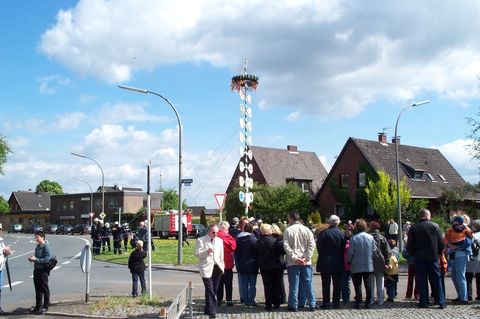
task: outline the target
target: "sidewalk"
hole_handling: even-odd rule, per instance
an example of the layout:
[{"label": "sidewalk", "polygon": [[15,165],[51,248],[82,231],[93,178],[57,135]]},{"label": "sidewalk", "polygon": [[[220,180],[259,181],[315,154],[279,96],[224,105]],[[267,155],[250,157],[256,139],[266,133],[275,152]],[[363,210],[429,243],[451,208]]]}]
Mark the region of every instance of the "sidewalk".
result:
[{"label": "sidewalk", "polygon": [[[395,303],[385,303],[382,307],[377,306],[370,309],[354,309],[352,301],[348,308],[333,310],[300,311],[295,313],[288,312],[285,304],[278,310],[268,313],[263,307],[263,287],[260,275],[257,281],[257,300],[260,306],[254,307],[246,307],[236,303],[234,307],[221,306],[216,317],[220,319],[227,318],[316,318],[320,317],[327,318],[396,318],[466,318],[470,319],[479,317],[480,309],[480,302],[475,302],[465,306],[459,306],[448,303],[447,309],[440,310],[435,306],[425,309],[416,308],[416,302],[398,299]],[[49,312],[39,316],[27,313],[29,309],[19,307],[12,312],[12,317],[33,318],[110,318],[114,319],[133,318],[159,318],[160,308],[141,304],[139,298],[135,299],[128,298],[129,305],[121,305],[106,309],[97,303],[107,296],[90,296],[91,301],[87,304],[82,300],[66,300],[52,303]],[[194,309],[193,313],[195,318],[208,318],[203,313],[204,302],[203,297],[203,286],[197,285],[194,290]],[[177,266],[171,265],[156,265],[152,266],[156,269],[160,269],[177,271],[179,280],[182,280],[182,272],[199,273],[196,265]],[[401,279],[399,285],[399,298],[404,296],[404,284],[406,280],[406,265],[401,270]],[[314,284],[316,292],[317,305],[321,304],[321,293],[319,293],[321,282],[320,278],[315,273]],[[453,286],[448,278],[447,283],[447,298],[452,298]],[[234,299],[239,286],[235,286],[235,278],[234,283]],[[182,318],[188,318],[188,311],[184,311]],[[287,289],[288,294],[288,282],[285,277]],[[167,299],[164,306],[167,307],[168,301]],[[353,300],[353,290],[351,298]]]}]

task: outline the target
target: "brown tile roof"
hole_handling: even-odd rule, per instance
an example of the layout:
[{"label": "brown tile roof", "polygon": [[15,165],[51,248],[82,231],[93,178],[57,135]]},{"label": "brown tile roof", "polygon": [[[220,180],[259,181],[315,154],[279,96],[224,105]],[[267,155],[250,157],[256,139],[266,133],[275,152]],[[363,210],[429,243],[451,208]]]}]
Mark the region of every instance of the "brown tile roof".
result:
[{"label": "brown tile roof", "polygon": [[15,197],[22,211],[46,211],[50,210],[51,206],[51,193],[46,192],[42,192],[36,193],[38,192],[24,191],[20,191],[16,192],[12,192],[11,196]]},{"label": "brown tile roof", "polygon": [[275,186],[285,185],[287,179],[306,180],[312,180],[312,190],[314,195],[319,190],[327,174],[326,170],[317,156],[314,152],[299,151],[295,152],[291,152],[286,149],[279,149],[255,146],[251,146],[253,157],[265,178],[267,184]]},{"label": "brown tile roof", "polygon": [[[399,174],[401,180],[405,177],[412,192],[412,197],[427,198],[437,198],[441,196],[444,189],[465,186],[466,182],[438,149],[434,149],[398,144],[398,157],[401,164]],[[354,138],[349,138],[355,144],[371,165],[375,171],[384,170],[394,180],[396,179],[395,162],[395,144]],[[415,180],[413,174],[414,170],[423,171],[423,176],[420,180]],[[432,176],[433,180],[427,175],[428,174]],[[445,179],[444,181],[441,176]]]}]

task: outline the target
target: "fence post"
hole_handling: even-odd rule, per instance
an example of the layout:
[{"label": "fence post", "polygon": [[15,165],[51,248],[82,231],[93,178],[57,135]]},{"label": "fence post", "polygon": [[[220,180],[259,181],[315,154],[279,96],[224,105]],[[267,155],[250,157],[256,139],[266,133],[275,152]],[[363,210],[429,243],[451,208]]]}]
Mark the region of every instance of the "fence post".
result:
[{"label": "fence post", "polygon": [[192,319],[193,317],[193,307],[192,292],[193,286],[192,288],[192,283],[190,280],[188,287],[188,295],[189,313],[189,318]]}]

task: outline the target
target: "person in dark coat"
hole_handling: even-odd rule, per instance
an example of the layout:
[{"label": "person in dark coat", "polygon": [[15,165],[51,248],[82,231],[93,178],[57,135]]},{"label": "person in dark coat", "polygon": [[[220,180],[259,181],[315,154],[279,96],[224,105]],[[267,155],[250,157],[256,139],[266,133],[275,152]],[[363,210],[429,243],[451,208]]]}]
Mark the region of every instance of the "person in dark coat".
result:
[{"label": "person in dark coat", "polygon": [[273,228],[271,225],[263,223],[260,227],[261,237],[256,243],[256,257],[262,278],[264,287],[265,303],[265,309],[269,311],[273,308],[277,310],[282,302],[282,287],[281,283],[283,278],[284,268],[284,259],[285,251],[283,247],[283,241],[273,236]]},{"label": "person in dark coat", "polygon": [[255,300],[256,294],[256,284],[258,272],[258,267],[256,258],[255,247],[257,240],[253,234],[253,228],[250,223],[246,223],[242,231],[238,236],[236,240],[236,245],[237,247],[234,253],[234,257],[237,270],[241,282],[240,287],[240,296],[246,306],[255,306],[256,304]]},{"label": "person in dark coat", "polygon": [[419,307],[424,308],[428,307],[429,298],[428,293],[427,277],[431,280],[432,286],[432,293],[435,295],[440,308],[442,309],[446,307],[445,302],[445,295],[441,283],[439,264],[439,257],[443,252],[444,244],[439,226],[435,223],[431,222],[431,216],[430,211],[424,208],[420,212],[419,221],[410,228],[408,236],[407,247],[407,253],[415,258],[415,273],[416,283],[418,284],[420,293]]},{"label": "person in dark coat", "polygon": [[330,308],[330,287],[332,281],[333,283],[333,296],[332,300],[334,308],[339,308],[340,303],[341,281],[343,269],[346,240],[344,232],[340,230],[338,226],[340,222],[339,216],[331,215],[328,221],[329,227],[321,232],[317,237],[317,241],[316,244],[319,257],[317,263],[317,271],[321,273],[322,283],[323,302],[321,306],[322,309],[326,309]]},{"label": "person in dark coat", "polygon": [[144,260],[147,254],[143,249],[143,241],[138,240],[136,244],[136,248],[131,254],[128,261],[128,267],[132,275],[132,297],[138,297],[138,280],[140,280],[141,288],[141,292],[142,294],[146,293],[145,272],[145,265]]},{"label": "person in dark coat", "polygon": [[106,247],[108,248],[108,252],[111,252],[111,248],[110,239],[111,235],[112,235],[110,227],[110,225],[108,222],[104,224],[101,230],[102,244],[102,252],[104,252],[106,251]]},{"label": "person in dark coat", "polygon": [[371,221],[369,234],[374,238],[377,249],[373,257],[374,270],[370,285],[371,289],[371,297],[370,304],[374,305],[375,293],[375,287],[377,292],[377,301],[379,306],[382,306],[384,302],[384,276],[386,268],[389,264],[389,257],[390,251],[389,246],[387,240],[379,231],[380,227],[380,223],[377,221]]},{"label": "person in dark coat", "polygon": [[95,218],[91,230],[91,236],[93,243],[93,254],[97,255],[100,254],[102,243],[100,220],[97,218]]},{"label": "person in dark coat", "polygon": [[119,221],[115,221],[113,226],[112,229],[113,244],[114,250],[113,248],[114,254],[121,254],[122,252],[121,246],[122,240],[122,230],[118,222]]}]

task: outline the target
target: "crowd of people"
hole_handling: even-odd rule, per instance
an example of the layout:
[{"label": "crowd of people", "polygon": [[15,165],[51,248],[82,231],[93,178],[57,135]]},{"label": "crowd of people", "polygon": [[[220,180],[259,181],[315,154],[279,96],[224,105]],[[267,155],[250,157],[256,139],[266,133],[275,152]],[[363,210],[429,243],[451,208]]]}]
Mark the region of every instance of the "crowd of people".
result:
[{"label": "crowd of people", "polygon": [[[91,228],[92,250],[94,254],[99,254],[106,251],[110,252],[112,251],[112,247],[111,243],[113,238],[113,250],[114,254],[122,254],[122,243],[123,245],[123,252],[127,254],[129,239],[133,239],[131,244],[132,248],[136,247],[137,234],[136,236],[131,231],[128,223],[121,224],[117,221],[114,222],[112,226],[107,222],[104,224],[102,220],[95,218]],[[145,235],[139,240],[145,241],[145,237],[147,233],[145,225],[144,226],[140,225],[139,233],[143,227],[145,230]]]},{"label": "crowd of people", "polygon": [[[207,235],[197,239],[195,253],[199,260],[200,273],[205,287],[205,314],[214,319],[219,306],[225,301],[227,306],[233,306],[232,294],[233,268],[237,269],[240,302],[247,307],[258,306],[256,299],[257,276],[259,272],[263,282],[266,310],[271,311],[286,303],[288,311],[296,312],[301,308],[312,311],[317,310],[316,299],[312,283],[314,250],[317,249],[316,271],[321,274],[322,290],[321,309],[349,307],[351,298],[350,282],[354,289],[354,308],[370,308],[375,305],[381,306],[386,302],[394,302],[398,298],[399,264],[402,255],[408,262],[407,288],[404,299],[416,299],[418,308],[430,307],[431,300],[441,309],[446,308],[445,287],[445,275],[449,269],[458,298],[451,301],[455,304],[467,304],[474,299],[480,300],[480,258],[478,251],[480,240],[480,220],[471,221],[466,215],[452,216],[452,226],[443,234],[437,224],[431,221],[430,210],[421,209],[417,223],[407,222],[403,227],[405,234],[403,251],[398,250],[399,226],[391,219],[382,227],[381,223],[375,220],[368,222],[361,218],[353,222],[349,221],[341,228],[339,216],[332,215],[328,218],[326,226],[316,229],[304,226],[297,212],[289,213],[287,225],[281,221],[271,224],[245,217],[232,219],[232,225],[225,221],[209,226]],[[286,269],[289,286],[287,294],[284,283],[284,273]],[[476,282],[476,297],[472,292],[473,277]]]}]

